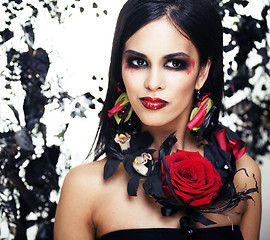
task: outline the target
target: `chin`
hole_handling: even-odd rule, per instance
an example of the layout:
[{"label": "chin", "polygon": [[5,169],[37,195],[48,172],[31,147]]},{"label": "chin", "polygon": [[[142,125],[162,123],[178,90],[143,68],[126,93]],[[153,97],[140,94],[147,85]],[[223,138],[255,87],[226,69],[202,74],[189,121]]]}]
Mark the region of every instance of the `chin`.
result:
[{"label": "chin", "polygon": [[161,127],[166,125],[171,122],[168,120],[170,119],[163,119],[165,118],[164,115],[163,116],[159,116],[146,118],[145,117],[141,118],[139,117],[143,125],[144,124],[145,126],[154,127]]}]

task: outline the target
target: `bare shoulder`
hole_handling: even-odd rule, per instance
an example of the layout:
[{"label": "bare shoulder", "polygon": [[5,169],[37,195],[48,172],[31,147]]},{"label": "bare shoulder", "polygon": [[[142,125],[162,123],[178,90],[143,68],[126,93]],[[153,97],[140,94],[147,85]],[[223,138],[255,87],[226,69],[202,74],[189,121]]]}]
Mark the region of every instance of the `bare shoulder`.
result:
[{"label": "bare shoulder", "polygon": [[[78,183],[78,187],[82,185],[90,185],[90,183],[94,181],[96,183],[102,181],[103,169],[105,163],[105,159],[102,160],[93,162],[85,164],[80,165],[71,169],[67,175],[64,182],[64,185],[77,185]],[[94,190],[92,189],[96,187],[95,186],[91,186],[90,190]]]},{"label": "bare shoulder", "polygon": [[254,171],[259,172],[260,170],[255,160],[250,157],[249,155],[245,154],[240,158],[240,159],[236,161],[236,164],[238,168],[244,167]]},{"label": "bare shoulder", "polygon": [[55,233],[54,235],[55,239],[94,239],[95,226],[92,220],[95,207],[99,198],[100,189],[103,182],[103,168],[105,160],[84,164],[71,169],[65,178],[56,212],[55,221]]},{"label": "bare shoulder", "polygon": [[[103,182],[103,169],[105,161],[101,160],[102,161],[98,161],[80,165],[70,170],[65,179],[63,185],[62,192],[68,192],[73,193],[75,194],[70,196],[78,200],[78,196],[91,200],[93,204],[96,197],[97,199],[99,194],[100,188]],[[89,199],[89,196],[91,196],[91,199]]]},{"label": "bare shoulder", "polygon": [[256,180],[259,187],[260,187],[261,179],[261,174],[260,169],[256,162],[256,161],[246,154],[244,154],[240,159],[236,161],[236,166],[238,171],[237,177],[239,178],[238,183],[239,184],[243,185],[244,183],[246,186],[247,187],[254,187],[254,180]]},{"label": "bare shoulder", "polygon": [[259,238],[261,218],[261,174],[260,169],[256,162],[252,158],[245,154],[245,155],[236,162],[236,166],[239,171],[236,175],[236,182],[235,184],[238,191],[245,191],[248,189],[257,188],[257,190],[248,195],[253,198],[248,199],[245,210],[242,214],[242,218],[240,226],[243,236],[245,240],[258,240]]},{"label": "bare shoulder", "polygon": [[[78,196],[87,198],[93,202],[94,202],[95,198],[99,198],[98,197],[100,191],[100,188],[103,183],[103,168],[105,163],[105,159],[102,160],[80,165],[70,170],[65,179],[64,182],[62,191],[65,191],[76,192],[76,194],[74,198],[78,199]],[[89,196],[91,196],[91,199],[89,199]]]}]

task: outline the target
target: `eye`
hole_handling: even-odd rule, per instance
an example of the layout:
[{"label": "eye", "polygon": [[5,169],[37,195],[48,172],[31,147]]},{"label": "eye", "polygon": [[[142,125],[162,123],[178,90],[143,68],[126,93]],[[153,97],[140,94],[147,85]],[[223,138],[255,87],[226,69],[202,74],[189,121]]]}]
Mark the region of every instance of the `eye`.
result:
[{"label": "eye", "polygon": [[188,61],[181,59],[170,59],[172,60],[168,60],[165,65],[165,67],[170,68],[168,69],[181,70],[186,70],[189,66],[190,65]]},{"label": "eye", "polygon": [[129,67],[134,68],[143,68],[148,66],[148,64],[144,59],[136,57],[131,57],[127,59],[127,63]]},{"label": "eye", "polygon": [[147,64],[145,60],[141,59],[135,59],[131,62],[135,65],[138,66],[146,66]]}]

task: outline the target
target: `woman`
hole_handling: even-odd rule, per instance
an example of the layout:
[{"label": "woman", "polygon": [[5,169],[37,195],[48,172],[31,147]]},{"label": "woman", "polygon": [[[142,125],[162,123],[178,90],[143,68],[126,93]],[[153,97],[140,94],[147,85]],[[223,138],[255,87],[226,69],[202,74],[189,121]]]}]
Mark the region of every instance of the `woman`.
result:
[{"label": "woman", "polygon": [[260,182],[260,171],[254,160],[245,154],[245,145],[234,133],[220,125],[217,121],[218,112],[222,107],[223,84],[222,59],[222,26],[215,8],[206,0],[128,0],[119,15],[114,38],[109,76],[108,91],[101,117],[96,150],[96,159],[106,152],[105,159],[82,165],[71,170],[65,180],[57,210],[55,225],[55,239],[209,239],[259,239],[259,234],[261,211]]}]

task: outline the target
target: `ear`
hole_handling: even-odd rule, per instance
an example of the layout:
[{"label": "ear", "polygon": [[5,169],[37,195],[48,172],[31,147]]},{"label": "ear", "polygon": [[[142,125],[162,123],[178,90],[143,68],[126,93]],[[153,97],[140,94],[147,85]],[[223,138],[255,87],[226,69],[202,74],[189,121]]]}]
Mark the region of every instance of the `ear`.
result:
[{"label": "ear", "polygon": [[196,91],[197,90],[201,89],[206,81],[207,80],[211,65],[211,61],[209,57],[206,64],[206,65],[201,67],[201,68],[199,72],[195,86]]}]

